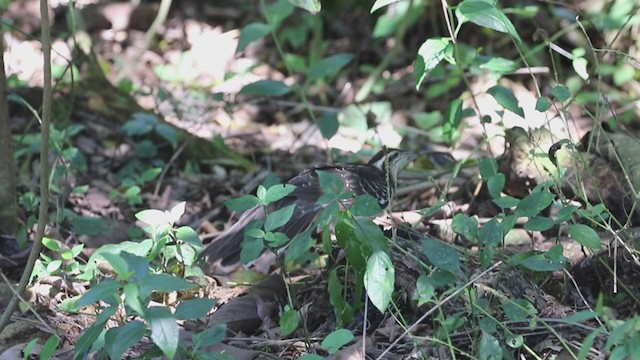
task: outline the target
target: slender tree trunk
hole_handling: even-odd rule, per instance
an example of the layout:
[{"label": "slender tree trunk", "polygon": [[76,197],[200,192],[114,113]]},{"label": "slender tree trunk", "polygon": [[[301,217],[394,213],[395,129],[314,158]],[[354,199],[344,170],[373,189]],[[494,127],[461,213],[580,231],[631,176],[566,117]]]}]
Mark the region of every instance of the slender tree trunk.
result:
[{"label": "slender tree trunk", "polygon": [[7,85],[4,60],[4,33],[0,28],[0,205],[0,235],[15,235],[18,229],[18,214],[16,189],[17,185],[15,165],[13,154],[7,95]]}]

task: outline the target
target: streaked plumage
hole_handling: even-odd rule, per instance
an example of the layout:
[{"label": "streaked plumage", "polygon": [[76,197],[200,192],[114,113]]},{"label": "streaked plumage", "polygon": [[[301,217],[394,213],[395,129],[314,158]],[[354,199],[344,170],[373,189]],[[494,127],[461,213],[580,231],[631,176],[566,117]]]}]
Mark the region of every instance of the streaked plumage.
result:
[{"label": "streaked plumage", "polygon": [[[316,218],[327,205],[316,203],[323,194],[318,178],[318,171],[330,172],[342,179],[345,185],[344,190],[354,193],[354,198],[341,201],[344,206],[349,206],[355,197],[365,194],[371,195],[378,199],[380,207],[384,209],[388,206],[395,192],[397,173],[415,158],[415,154],[395,149],[384,149],[378,153],[366,164],[321,165],[305,170],[286,182],[295,185],[296,189],[286,197],[269,206],[271,212],[295,203],[296,208],[291,219],[278,231],[284,232],[290,238],[308,229],[313,223]],[[207,258],[208,272],[215,272],[218,263],[228,265],[238,261],[244,236],[244,228],[253,220],[264,219],[265,213],[263,207],[255,207],[243,213],[238,222],[220,234],[205,250],[202,256]]]}]

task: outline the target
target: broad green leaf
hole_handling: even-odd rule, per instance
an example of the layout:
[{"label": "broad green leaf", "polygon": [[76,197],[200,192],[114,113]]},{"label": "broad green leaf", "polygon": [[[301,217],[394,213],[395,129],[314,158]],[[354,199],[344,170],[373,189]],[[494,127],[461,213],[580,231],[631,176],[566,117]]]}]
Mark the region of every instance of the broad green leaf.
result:
[{"label": "broad green leaf", "polygon": [[155,306],[147,309],[144,316],[145,320],[149,325],[151,329],[151,338],[155,344],[160,348],[164,355],[171,359],[174,358],[177,350],[179,339],[179,332],[175,317],[167,307],[163,306]]},{"label": "broad green leaf", "polygon": [[239,94],[246,95],[270,96],[274,97],[281,96],[290,93],[292,89],[282,82],[274,80],[259,80],[259,81],[246,85],[240,90]]},{"label": "broad green leaf", "polygon": [[450,38],[433,38],[431,39],[427,39],[420,47],[418,51],[418,55],[415,66],[416,82],[416,90],[419,90],[424,80],[435,67],[446,57],[450,57],[450,54],[453,52]]},{"label": "broad green leaf", "polygon": [[342,54],[337,54],[324,59],[313,65],[308,69],[307,74],[307,84],[311,83],[319,79],[331,77],[335,75],[345,66],[353,59],[353,55],[346,53],[340,53]]},{"label": "broad green leaf", "polygon": [[239,198],[229,200],[224,202],[225,206],[232,211],[236,211],[240,212],[245,211],[258,205],[259,201],[257,197],[253,195],[245,195]]},{"label": "broad green leaf", "polygon": [[287,310],[285,310],[281,316],[279,322],[282,334],[282,336],[286,336],[294,332],[298,327],[300,323],[301,319],[299,312],[291,309]]},{"label": "broad green leaf", "polygon": [[597,233],[593,229],[586,225],[582,224],[570,224],[569,227],[569,232],[572,238],[574,238],[577,242],[586,247],[593,249],[601,249],[601,240]]},{"label": "broad green leaf", "polygon": [[264,238],[266,234],[263,229],[257,228],[253,228],[249,229],[245,229],[244,233],[245,235],[246,236],[252,238]]},{"label": "broad green leaf", "polygon": [[483,70],[487,70],[492,72],[496,72],[502,74],[510,74],[514,72],[518,69],[518,63],[511,60],[500,57],[491,57],[483,63],[479,65],[479,68]]},{"label": "broad green leaf", "polygon": [[535,109],[540,112],[544,112],[548,110],[551,106],[552,105],[550,101],[547,97],[543,96],[537,99]]},{"label": "broad green leaf", "polygon": [[337,329],[325,337],[321,344],[322,347],[326,349],[329,354],[332,355],[336,353],[341,347],[349,343],[354,337],[353,333],[349,330],[345,329]]},{"label": "broad green leaf", "polygon": [[478,228],[478,223],[476,218],[468,216],[464,214],[459,213],[454,216],[452,220],[452,227],[453,231],[462,236],[467,240],[471,242],[475,241]]},{"label": "broad green leaf", "polygon": [[526,222],[524,226],[523,226],[525,230],[532,231],[545,231],[553,227],[556,222],[552,219],[547,217],[541,216],[535,216]]},{"label": "broad green leaf", "polygon": [[311,259],[316,255],[310,251],[313,246],[315,242],[311,237],[312,228],[298,234],[292,239],[290,244],[287,248],[285,255],[285,263],[287,264],[291,263],[302,264]]},{"label": "broad green leaf", "polygon": [[502,359],[502,349],[498,341],[495,337],[488,333],[483,331],[482,334],[479,345],[479,360],[489,360]]},{"label": "broad green leaf", "polygon": [[372,303],[380,312],[385,313],[387,307],[390,303],[394,288],[395,274],[395,269],[388,255],[382,251],[375,251],[368,260],[365,275],[365,286],[368,296]]},{"label": "broad green leaf", "polygon": [[460,263],[459,254],[450,246],[438,240],[430,238],[427,238],[422,241],[423,252],[433,265],[440,269],[454,273],[460,272]]},{"label": "broad green leaf", "polygon": [[196,346],[196,348],[201,348],[217,344],[221,342],[225,339],[227,332],[227,327],[224,323],[210,327],[203,331],[194,334],[193,337],[194,343]]},{"label": "broad green leaf", "polygon": [[280,184],[269,187],[264,200],[266,205],[270,204],[279,200],[285,197],[291,193],[296,189],[296,186],[291,184]]},{"label": "broad green leaf", "polygon": [[508,110],[524,118],[524,112],[522,108],[518,106],[518,101],[512,91],[500,85],[496,85],[487,90],[488,93],[494,97],[499,104]]},{"label": "broad green leaf", "polygon": [[169,212],[170,218],[169,216],[169,221],[172,225],[173,224],[178,221],[183,215],[186,209],[186,202],[183,201],[173,206]]},{"label": "broad green leaf", "polygon": [[264,227],[264,230],[268,232],[272,231],[282,226],[288,222],[291,218],[296,207],[296,204],[293,204],[277,210],[269,214],[266,219]]},{"label": "broad green leaf", "polygon": [[[60,339],[57,335],[53,334],[55,335],[50,336],[45,343],[41,349],[39,359],[43,360],[47,360],[51,358],[57,349],[60,344]],[[29,358],[31,357],[27,357],[25,358]]]},{"label": "broad green leaf", "polygon": [[117,298],[120,288],[119,282],[111,280],[107,280],[95,285],[94,285],[75,302],[75,306],[78,308],[86,306],[95,303],[99,301],[104,301],[108,299],[112,299]]},{"label": "broad green leaf", "polygon": [[177,239],[196,248],[202,248],[203,246],[202,241],[199,237],[197,233],[191,227],[187,226],[183,226],[176,229],[175,235]]},{"label": "broad green leaf", "polygon": [[389,5],[396,2],[401,1],[399,0],[376,0],[374,4],[372,6],[370,10],[370,13],[372,13],[381,8]]},{"label": "broad green leaf", "polygon": [[505,185],[506,181],[505,175],[501,173],[492,176],[487,179],[487,188],[490,194],[494,198],[499,198],[502,191]]},{"label": "broad green leaf", "polygon": [[445,142],[451,143],[455,141],[459,138],[460,134],[459,129],[463,119],[463,111],[462,107],[463,103],[461,99],[453,99],[447,108],[447,110],[444,121],[442,125],[442,135]]},{"label": "broad green leaf", "polygon": [[267,24],[261,23],[251,23],[244,27],[241,32],[236,52],[240,52],[244,50],[250,43],[260,39],[269,34],[272,28]]},{"label": "broad green leaf", "polygon": [[217,299],[207,298],[195,298],[182,301],[180,303],[176,308],[175,317],[180,320],[192,320],[199,319],[205,317],[210,310],[218,303]]},{"label": "broad green leaf", "polygon": [[571,93],[567,87],[560,85],[556,86],[552,89],[552,94],[558,101],[563,102],[567,100],[571,97]]},{"label": "broad green leaf", "polygon": [[151,132],[158,122],[158,120],[156,116],[148,113],[138,112],[133,115],[133,119],[129,120],[122,127],[123,131],[129,136],[136,136],[148,134],[150,132]]},{"label": "broad green leaf", "polygon": [[486,180],[487,179],[498,174],[498,168],[497,161],[493,158],[482,157],[478,160],[478,164],[480,173],[482,178]]},{"label": "broad green leaf", "polygon": [[374,216],[380,213],[381,209],[377,199],[369,194],[365,194],[358,196],[352,205],[351,210],[354,216],[367,216],[369,217]]},{"label": "broad green leaf", "polygon": [[289,0],[292,4],[309,12],[312,14],[317,14],[321,9],[321,4],[320,0]]},{"label": "broad green leaf", "polygon": [[268,244],[269,246],[273,248],[277,248],[282,246],[290,241],[289,237],[284,233],[280,232],[267,232],[264,237],[264,239]]},{"label": "broad green leaf", "polygon": [[518,321],[523,320],[530,316],[537,314],[538,312],[532,304],[528,300],[522,299],[518,299],[516,300],[507,302],[502,305],[504,312],[508,319],[514,321]]},{"label": "broad green leaf", "polygon": [[105,348],[111,359],[120,359],[123,353],[141,340],[145,333],[146,329],[144,323],[140,321],[135,320],[118,327],[109,329],[105,335]]},{"label": "broad green leaf", "polygon": [[140,299],[139,287],[137,283],[129,283],[125,284],[123,288],[123,292],[125,296],[124,300],[124,304],[128,306],[138,315],[142,316],[146,307]]},{"label": "broad green leaf", "polygon": [[[264,243],[262,238],[254,238],[250,237],[245,234],[242,245],[242,249],[240,255],[240,263],[245,264],[258,258],[264,249]],[[253,221],[245,228],[245,232],[252,228],[261,227],[262,225],[262,221]]]},{"label": "broad green leaf", "polygon": [[162,292],[168,292],[185,290],[197,287],[196,285],[182,278],[163,273],[158,274],[152,274],[148,275],[140,286],[140,291],[143,296],[149,294],[153,291]]},{"label": "broad green leaf", "polygon": [[517,206],[520,202],[520,199],[509,196],[506,196],[491,200],[496,204],[496,205],[503,209],[510,208]]},{"label": "broad green leaf", "polygon": [[322,116],[318,120],[318,124],[317,124],[319,128],[321,133],[326,140],[330,139],[336,134],[339,127],[338,113],[329,111],[322,114]]},{"label": "broad green leaf", "polygon": [[170,217],[169,213],[164,211],[153,209],[146,209],[148,210],[143,210],[135,214],[135,217],[142,222],[149,225],[154,226],[169,224],[170,222]]},{"label": "broad green leaf", "polygon": [[427,302],[432,299],[435,293],[435,287],[431,279],[424,275],[420,275],[416,283],[416,295],[418,299],[418,306],[422,306]]},{"label": "broad green leaf", "polygon": [[161,123],[155,126],[155,132],[170,143],[174,149],[177,148],[178,135],[176,129],[171,126],[167,124]]},{"label": "broad green leaf", "polygon": [[525,198],[521,199],[515,211],[518,216],[527,217],[532,217],[537,216],[540,212],[548,207],[553,202],[554,196],[549,190],[542,190],[544,191],[534,192],[529,194]]},{"label": "broad green leaf", "polygon": [[481,0],[465,0],[456,7],[456,15],[460,23],[463,23],[466,19],[480,26],[492,29],[501,32],[509,34],[519,42],[523,42],[522,41],[514,26],[504,13],[495,7],[493,3]]},{"label": "broad green leaf", "polygon": [[561,245],[557,245],[545,252],[530,251],[512,256],[511,261],[516,265],[520,265],[530,270],[543,272],[563,269],[568,262],[568,259],[562,255],[563,249]]},{"label": "broad green leaf", "polygon": [[128,265],[126,261],[123,257],[108,253],[104,253],[103,257],[111,266],[118,276],[118,280],[128,280],[133,274]]},{"label": "broad green leaf", "polygon": [[278,29],[281,23],[293,13],[294,7],[292,3],[286,0],[277,0],[273,5],[266,8],[265,11],[265,16],[273,26],[274,31]]},{"label": "broad green leaf", "polygon": [[337,175],[333,173],[326,171],[316,171],[321,188],[324,192],[328,194],[339,195],[342,191],[344,187],[344,183],[342,179]]},{"label": "broad green leaf", "polygon": [[58,243],[54,239],[46,237],[43,237],[42,242],[43,246],[44,246],[50,250],[55,251],[53,252],[58,252],[60,251],[60,247]]}]

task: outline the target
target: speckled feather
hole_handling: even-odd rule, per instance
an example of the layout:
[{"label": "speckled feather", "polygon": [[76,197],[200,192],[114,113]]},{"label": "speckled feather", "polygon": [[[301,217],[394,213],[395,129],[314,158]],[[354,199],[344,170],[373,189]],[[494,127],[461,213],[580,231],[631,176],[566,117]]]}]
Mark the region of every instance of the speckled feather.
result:
[{"label": "speckled feather", "polygon": [[[395,187],[395,180],[399,167],[403,167],[412,160],[412,156],[405,156],[397,168],[392,168],[390,177],[385,176],[384,169],[401,154],[411,154],[393,149],[377,153],[367,164],[324,165],[307,169],[286,182],[295,185],[296,189],[291,194],[275,203],[270,205],[271,210],[279,209],[295,203],[296,207],[291,220],[278,230],[283,232],[291,238],[309,228],[327,205],[320,205],[316,203],[323,193],[318,178],[318,170],[333,173],[342,179],[345,185],[345,190],[350,191],[354,194],[354,198],[343,200],[342,204],[348,207],[355,197],[365,194],[371,195],[377,198],[382,209],[386,208],[389,204],[389,199],[393,198]],[[232,264],[238,261],[244,236],[244,227],[251,221],[265,218],[264,211],[261,207],[255,207],[245,212],[235,224],[220,234],[205,250],[203,254],[209,265],[209,272],[213,272],[219,262],[224,266]]]}]

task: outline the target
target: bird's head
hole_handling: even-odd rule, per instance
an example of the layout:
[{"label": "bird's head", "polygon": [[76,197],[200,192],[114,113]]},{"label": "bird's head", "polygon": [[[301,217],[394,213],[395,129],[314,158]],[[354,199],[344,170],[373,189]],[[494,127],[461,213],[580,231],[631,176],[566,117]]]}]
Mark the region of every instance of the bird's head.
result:
[{"label": "bird's head", "polygon": [[405,151],[393,148],[384,148],[371,158],[368,164],[373,166],[381,170],[386,174],[389,175],[394,182],[397,178],[398,172],[406,167],[411,161],[415,160],[417,156],[414,152]]}]

